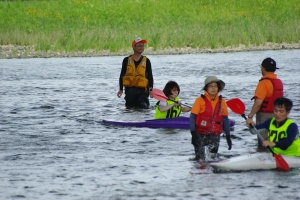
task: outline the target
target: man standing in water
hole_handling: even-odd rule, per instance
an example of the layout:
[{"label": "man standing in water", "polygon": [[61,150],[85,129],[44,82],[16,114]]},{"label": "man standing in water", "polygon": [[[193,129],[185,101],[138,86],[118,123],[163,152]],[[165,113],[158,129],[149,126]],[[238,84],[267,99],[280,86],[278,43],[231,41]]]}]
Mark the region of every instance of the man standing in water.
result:
[{"label": "man standing in water", "polygon": [[[254,103],[250,112],[247,120],[245,125],[249,126],[251,122],[253,125],[253,117],[256,113],[256,125],[262,124],[265,121],[273,117],[274,103],[275,99],[280,98],[278,97],[283,97],[283,85],[281,80],[276,77],[278,76],[274,73],[277,69],[275,60],[269,57],[263,60],[261,67],[262,78],[260,79],[255,91],[254,97],[251,99],[254,99]],[[267,137],[267,132],[262,132],[261,134],[265,140]],[[260,148],[263,144],[258,137],[258,144]]]},{"label": "man standing in water", "polygon": [[150,104],[148,98],[150,94],[151,99],[152,97],[153,79],[151,63],[147,57],[142,55],[144,51],[144,45],[147,41],[145,39],[137,38],[132,42],[132,47],[134,52],[133,54],[123,59],[122,67],[119,80],[119,90],[117,95],[120,99],[123,93],[123,85],[125,88],[125,99],[126,103],[125,104],[127,108],[133,107],[144,108],[148,109]]}]

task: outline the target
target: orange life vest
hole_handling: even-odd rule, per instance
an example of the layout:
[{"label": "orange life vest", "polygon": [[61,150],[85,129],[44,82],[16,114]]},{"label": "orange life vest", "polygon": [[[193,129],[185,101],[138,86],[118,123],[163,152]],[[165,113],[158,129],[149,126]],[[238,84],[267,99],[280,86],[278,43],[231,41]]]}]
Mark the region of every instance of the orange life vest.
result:
[{"label": "orange life vest", "polygon": [[128,61],[126,73],[123,77],[122,80],[123,86],[128,87],[134,87],[145,88],[145,90],[148,86],[148,80],[146,77],[146,60],[147,60],[146,56],[144,56],[138,66],[136,68],[134,61],[133,56],[129,56],[128,59]]}]

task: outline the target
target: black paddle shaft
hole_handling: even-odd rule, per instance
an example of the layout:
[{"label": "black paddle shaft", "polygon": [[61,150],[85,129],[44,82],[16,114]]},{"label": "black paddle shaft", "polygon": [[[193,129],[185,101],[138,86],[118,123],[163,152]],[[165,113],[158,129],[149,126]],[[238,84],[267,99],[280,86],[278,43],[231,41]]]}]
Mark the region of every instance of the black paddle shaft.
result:
[{"label": "black paddle shaft", "polygon": [[[250,127],[253,128],[261,141],[262,143],[264,140],[264,139],[255,127],[251,124],[250,123]],[[267,146],[267,147],[274,156],[274,153],[272,149],[271,150],[270,146]],[[245,114],[240,115],[246,120],[248,119],[246,117]]]}]

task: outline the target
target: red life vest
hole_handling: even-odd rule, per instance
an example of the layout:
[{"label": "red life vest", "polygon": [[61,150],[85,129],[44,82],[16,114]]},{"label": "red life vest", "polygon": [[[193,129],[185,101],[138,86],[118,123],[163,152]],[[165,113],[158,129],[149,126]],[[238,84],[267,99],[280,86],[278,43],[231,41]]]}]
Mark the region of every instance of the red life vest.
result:
[{"label": "red life vest", "polygon": [[[273,85],[273,93],[271,97],[266,97],[263,102],[261,106],[259,111],[265,113],[273,113],[274,109],[274,103],[275,99],[280,98],[278,97],[283,97],[283,84],[281,80],[279,79],[273,79],[265,78],[271,81]],[[265,79],[262,79],[259,81],[263,80]]]},{"label": "red life vest", "polygon": [[201,95],[205,102],[205,107],[206,107],[204,112],[197,115],[196,120],[196,132],[202,134],[206,134],[219,135],[222,133],[223,129],[223,119],[221,113],[221,108],[222,96],[219,96],[219,100],[214,110],[214,114],[213,111],[212,106],[209,100],[203,95]]}]

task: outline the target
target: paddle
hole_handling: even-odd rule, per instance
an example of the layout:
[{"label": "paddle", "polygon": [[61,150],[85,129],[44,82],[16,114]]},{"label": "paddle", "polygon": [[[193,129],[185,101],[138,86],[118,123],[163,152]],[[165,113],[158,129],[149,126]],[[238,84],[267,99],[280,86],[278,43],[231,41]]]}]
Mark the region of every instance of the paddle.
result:
[{"label": "paddle", "polygon": [[[153,88],[152,90],[152,94],[155,99],[162,101],[168,100],[172,101],[176,103],[177,103],[179,102],[171,99],[170,99],[164,95],[166,94],[162,93],[164,92],[156,88]],[[187,107],[191,108],[191,106],[181,103],[183,105]]]},{"label": "paddle", "polygon": [[[235,113],[241,115],[246,121],[247,119],[244,113],[245,111],[245,104],[238,98],[235,98],[228,100],[226,103],[229,108]],[[275,154],[273,150],[268,146],[268,148],[273,155],[276,161],[276,167],[281,169],[285,171],[287,171],[289,170],[289,166],[288,164],[281,155]],[[259,138],[263,143],[264,139],[260,134],[256,128],[250,124],[251,128],[255,128],[254,129]]]}]

